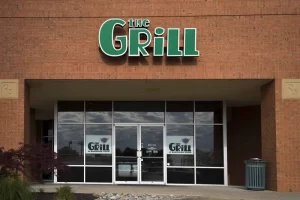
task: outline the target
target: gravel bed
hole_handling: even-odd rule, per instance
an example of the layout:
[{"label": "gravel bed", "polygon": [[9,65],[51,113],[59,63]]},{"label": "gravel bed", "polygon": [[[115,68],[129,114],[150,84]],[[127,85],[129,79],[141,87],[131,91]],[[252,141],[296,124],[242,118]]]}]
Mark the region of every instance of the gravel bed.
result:
[{"label": "gravel bed", "polygon": [[[189,197],[185,196],[167,195],[159,195],[139,194],[127,194],[107,193],[103,192],[99,195],[87,194],[75,193],[74,196],[74,200],[194,200],[194,198]],[[36,194],[35,192],[36,200],[55,200],[55,193],[45,193],[37,192]],[[204,200],[207,198],[197,198],[197,200]]]},{"label": "gravel bed", "polygon": [[187,199],[187,197],[185,196],[166,195],[158,195],[140,194],[124,194],[108,193],[102,192],[101,195],[98,196],[97,200],[177,200],[175,199],[180,200]]}]

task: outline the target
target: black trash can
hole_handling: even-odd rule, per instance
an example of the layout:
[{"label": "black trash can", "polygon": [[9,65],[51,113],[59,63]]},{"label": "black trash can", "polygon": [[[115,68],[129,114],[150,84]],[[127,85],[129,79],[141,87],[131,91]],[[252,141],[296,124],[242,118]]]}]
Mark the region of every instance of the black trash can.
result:
[{"label": "black trash can", "polygon": [[253,190],[265,190],[265,183],[266,165],[266,161],[263,160],[258,158],[252,158],[250,159],[245,161],[246,167],[246,181],[245,185],[246,189]]}]

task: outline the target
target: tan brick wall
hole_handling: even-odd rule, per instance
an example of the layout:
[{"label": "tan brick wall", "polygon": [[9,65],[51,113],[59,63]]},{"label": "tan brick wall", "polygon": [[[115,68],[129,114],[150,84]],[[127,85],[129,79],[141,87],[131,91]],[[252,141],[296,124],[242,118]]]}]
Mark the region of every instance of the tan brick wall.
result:
[{"label": "tan brick wall", "polygon": [[[14,100],[0,100],[0,145],[9,148],[17,147],[18,142],[24,142],[24,135],[28,130],[29,118],[28,99],[25,92],[25,79],[32,79],[275,79],[276,81],[262,88],[262,156],[270,162],[268,170],[268,188],[281,191],[300,191],[299,150],[299,134],[300,100],[281,100],[281,79],[300,79],[300,42],[299,38],[300,34],[300,1],[288,0],[233,0],[229,2],[220,0],[214,1],[201,0],[197,1],[171,0],[160,1],[152,0],[123,1],[115,0],[107,1],[81,0],[50,1],[28,0],[21,1],[1,0],[0,5],[0,79],[19,79],[19,98]],[[111,59],[100,54],[98,44],[98,31],[101,23],[109,17],[122,17],[126,20],[130,17],[147,17],[151,20],[150,31],[159,26],[167,28],[172,27],[195,27],[198,31],[198,41],[197,46],[201,53],[200,57],[193,60],[177,60],[164,58],[162,62],[155,60],[151,57],[144,59],[130,59],[126,57],[119,59]]]}]

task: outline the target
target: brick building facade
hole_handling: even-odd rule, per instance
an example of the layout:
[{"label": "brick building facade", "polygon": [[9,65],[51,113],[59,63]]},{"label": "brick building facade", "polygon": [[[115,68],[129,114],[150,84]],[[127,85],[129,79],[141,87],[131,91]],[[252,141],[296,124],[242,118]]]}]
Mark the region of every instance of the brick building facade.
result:
[{"label": "brick building facade", "polygon": [[[7,148],[17,148],[19,142],[32,142],[36,140],[34,120],[38,120],[33,100],[38,95],[34,95],[34,89],[43,86],[30,82],[35,80],[44,81],[70,80],[75,82],[79,80],[97,81],[101,80],[118,81],[116,80],[183,81],[189,80],[196,81],[237,81],[236,87],[241,83],[245,84],[244,93],[232,94],[239,96],[248,94],[246,80],[257,81],[251,86],[260,94],[258,103],[249,103],[239,98],[230,98],[230,91],[220,87],[222,83],[213,86],[204,82],[198,92],[205,96],[205,92],[212,90],[224,93],[224,98],[217,97],[218,100],[231,100],[231,119],[227,125],[229,185],[244,185],[244,160],[253,157],[261,157],[267,161],[267,189],[278,191],[300,191],[300,52],[300,2],[293,0],[233,0],[229,2],[200,0],[196,1],[173,0],[157,1],[119,1],[67,0],[59,2],[53,1],[19,1],[3,0],[0,4],[0,28],[1,32],[0,65],[1,94],[0,105],[0,146]],[[152,34],[155,27],[176,27],[182,29],[186,27],[197,27],[197,48],[202,53],[199,57],[188,59],[184,58],[174,59],[165,58],[154,60],[152,56],[132,59],[126,56],[116,59],[105,56],[99,51],[98,40],[98,29],[104,21],[114,16],[127,20],[131,18],[147,18],[152,21],[149,29]],[[7,92],[6,83],[12,83],[11,88]],[[88,88],[84,87],[75,91],[80,92]],[[185,96],[183,100],[192,100]],[[200,96],[195,100],[201,100]],[[13,97],[15,91],[17,96]]]}]

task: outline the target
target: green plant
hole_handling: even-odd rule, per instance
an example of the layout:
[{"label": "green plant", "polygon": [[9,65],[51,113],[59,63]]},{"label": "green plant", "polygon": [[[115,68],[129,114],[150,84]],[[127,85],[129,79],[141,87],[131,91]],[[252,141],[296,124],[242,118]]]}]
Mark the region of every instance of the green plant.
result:
[{"label": "green plant", "polygon": [[39,192],[42,193],[44,193],[44,191],[45,193],[44,188],[39,188]]},{"label": "green plant", "polygon": [[73,190],[70,186],[63,186],[61,187],[56,189],[56,200],[72,200],[74,199],[74,195]]},{"label": "green plant", "polygon": [[2,178],[0,181],[0,199],[3,200],[32,200],[34,199],[34,195],[29,183],[19,178]]}]

